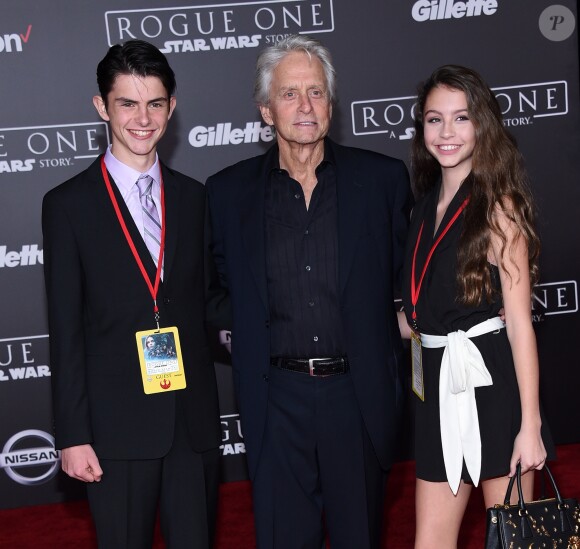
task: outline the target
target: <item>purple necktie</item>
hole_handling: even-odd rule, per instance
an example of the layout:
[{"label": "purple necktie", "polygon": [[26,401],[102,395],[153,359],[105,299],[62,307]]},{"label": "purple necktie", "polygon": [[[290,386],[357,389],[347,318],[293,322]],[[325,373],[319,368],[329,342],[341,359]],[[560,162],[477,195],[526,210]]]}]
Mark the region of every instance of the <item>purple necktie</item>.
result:
[{"label": "purple necktie", "polygon": [[161,231],[161,225],[157,208],[152,197],[152,192],[153,178],[146,174],[142,174],[137,181],[142,208],[144,229],[144,239],[148,249],[156,265],[158,261],[160,251]]}]

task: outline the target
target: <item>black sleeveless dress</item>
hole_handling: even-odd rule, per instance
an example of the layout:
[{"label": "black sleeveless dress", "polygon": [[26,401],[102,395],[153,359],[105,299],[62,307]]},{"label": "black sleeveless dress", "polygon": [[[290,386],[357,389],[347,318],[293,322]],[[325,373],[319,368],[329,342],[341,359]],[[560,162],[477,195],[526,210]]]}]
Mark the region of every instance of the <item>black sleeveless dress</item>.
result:
[{"label": "black sleeveless dress", "polygon": [[[509,471],[514,440],[520,429],[521,411],[518,387],[511,350],[505,328],[497,333],[493,332],[471,339],[479,350],[492,377],[493,385],[475,388],[482,450],[481,480],[506,475]],[[493,286],[498,291],[491,304],[484,300],[477,306],[465,306],[457,301],[456,266],[457,245],[461,232],[464,217],[462,213],[443,238],[433,254],[423,282],[416,307],[418,331],[429,335],[444,335],[457,330],[465,331],[478,324],[497,315],[502,306],[498,268],[489,264]],[[417,477],[426,481],[441,482],[447,481],[441,442],[439,407],[439,375],[444,348],[422,348],[422,356],[425,402],[413,394],[415,414],[415,452]],[[468,195],[468,182],[458,190],[436,232],[433,235],[440,184],[415,205],[408,238],[403,279],[403,300],[409,325],[413,308],[411,300],[411,273],[413,254],[421,224],[425,222],[417,254],[415,276],[418,281],[432,245]],[[550,460],[555,458],[554,444],[542,416],[542,437]],[[471,482],[464,462],[462,480]]]}]

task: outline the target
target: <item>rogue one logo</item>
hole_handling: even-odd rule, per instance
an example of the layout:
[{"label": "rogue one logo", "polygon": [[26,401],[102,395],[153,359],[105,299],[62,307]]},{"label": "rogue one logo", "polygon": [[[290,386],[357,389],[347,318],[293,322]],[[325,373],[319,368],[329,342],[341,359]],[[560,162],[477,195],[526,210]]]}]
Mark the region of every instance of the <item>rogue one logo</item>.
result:
[{"label": "rogue one logo", "polygon": [[0,128],[0,173],[5,172],[9,173],[30,171],[37,168],[59,168],[75,166],[76,161],[95,158],[104,151],[109,142],[109,132],[107,123],[103,122],[38,126]]},{"label": "rogue one logo", "polygon": [[[44,431],[30,429],[15,434],[7,441],[0,455],[0,466],[10,478],[19,484],[27,486],[32,486],[46,483],[56,475],[59,469],[60,459],[60,452],[54,448],[54,438]],[[35,471],[28,475],[21,474],[22,470]]]},{"label": "rogue one logo", "polygon": [[239,414],[221,415],[222,437],[222,444],[219,446],[223,456],[241,454],[245,454],[245,445],[241,428],[241,423],[239,418]]},{"label": "rogue one logo", "polygon": [[34,335],[0,340],[0,382],[23,382],[51,376],[50,368],[46,361],[49,355],[48,346],[48,335]]},{"label": "rogue one logo", "polygon": [[573,280],[553,282],[539,284],[534,287],[532,293],[532,317],[534,322],[542,322],[547,316],[574,313],[578,313],[578,292],[577,281]]},{"label": "rogue one logo", "polygon": [[333,11],[333,0],[258,0],[254,1],[191,6],[107,11],[105,15],[108,45],[129,39],[143,39],[154,43],[165,53],[182,53],[257,47],[263,43],[274,43],[287,34],[331,32],[334,28]]},{"label": "rogue one logo", "polygon": [[[547,117],[567,115],[568,111],[567,81],[554,81],[522,85],[493,88],[504,118],[504,124],[508,127],[532,125],[536,120]],[[351,102],[352,127],[354,135],[374,134],[384,133],[390,138],[404,140],[413,138],[414,115],[416,96],[399,97]]]},{"label": "rogue one logo", "polygon": [[498,8],[498,4],[497,0],[469,0],[465,1],[445,0],[419,0],[413,5],[412,12],[412,16],[415,21],[419,22],[452,19],[457,19],[465,17],[474,17],[484,15],[491,15],[495,14]]}]

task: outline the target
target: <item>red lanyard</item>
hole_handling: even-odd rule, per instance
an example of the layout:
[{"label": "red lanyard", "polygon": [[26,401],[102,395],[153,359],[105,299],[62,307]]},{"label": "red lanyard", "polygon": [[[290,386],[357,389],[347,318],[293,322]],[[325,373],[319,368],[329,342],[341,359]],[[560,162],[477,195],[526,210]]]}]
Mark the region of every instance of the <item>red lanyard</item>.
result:
[{"label": "red lanyard", "polygon": [[447,224],[431,248],[424,265],[418,285],[417,286],[415,281],[416,259],[418,249],[421,238],[424,225],[424,220],[422,223],[418,235],[416,244],[414,250],[412,263],[411,284],[411,299],[413,307],[412,320],[417,318],[415,307],[417,303],[422,284],[430,261],[435,250],[443,238],[465,208],[469,201],[469,197],[467,197]]},{"label": "red lanyard", "polygon": [[165,243],[165,210],[164,187],[162,177],[160,182],[161,192],[161,236],[160,249],[154,286],[152,283],[136,248],[120,210],[119,205],[112,188],[108,175],[103,155],[101,158],[101,168],[103,176],[108,192],[119,222],[134,257],[148,286],[150,292],[154,303],[154,317],[159,330],[159,312],[156,300],[160,281]]}]

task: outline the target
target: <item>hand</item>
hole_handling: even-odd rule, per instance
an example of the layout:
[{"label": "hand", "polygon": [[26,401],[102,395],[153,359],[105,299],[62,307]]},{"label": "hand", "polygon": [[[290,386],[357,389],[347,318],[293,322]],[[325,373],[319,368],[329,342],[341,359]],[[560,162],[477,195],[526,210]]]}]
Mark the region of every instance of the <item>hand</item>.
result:
[{"label": "hand", "polygon": [[400,334],[402,339],[411,339],[411,328],[408,323],[404,311],[397,311],[397,317]]},{"label": "hand", "polygon": [[221,330],[219,333],[219,340],[220,344],[223,344],[229,352],[231,355],[231,331],[227,330]]},{"label": "hand", "polygon": [[85,444],[62,449],[61,454],[61,462],[62,470],[70,477],[86,482],[100,482],[103,472],[100,466],[99,461],[91,445]]},{"label": "hand", "polygon": [[499,310],[498,315],[503,322],[505,322],[505,310],[503,307]]},{"label": "hand", "polygon": [[523,474],[530,470],[536,469],[541,470],[546,462],[547,455],[539,429],[526,430],[522,429],[518,434],[514,442],[514,447],[510,464],[510,472],[508,476],[511,477],[515,475],[518,461],[521,466],[521,473]]}]

